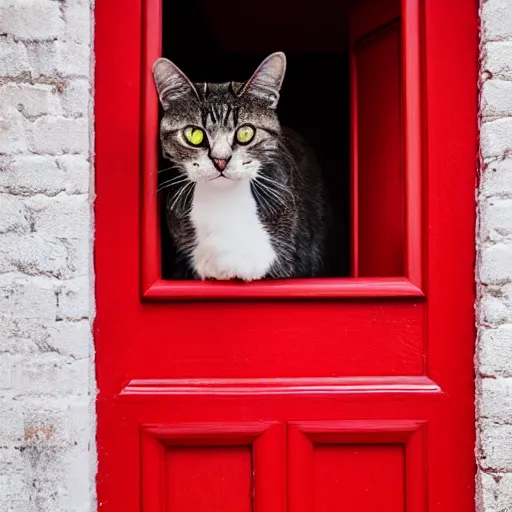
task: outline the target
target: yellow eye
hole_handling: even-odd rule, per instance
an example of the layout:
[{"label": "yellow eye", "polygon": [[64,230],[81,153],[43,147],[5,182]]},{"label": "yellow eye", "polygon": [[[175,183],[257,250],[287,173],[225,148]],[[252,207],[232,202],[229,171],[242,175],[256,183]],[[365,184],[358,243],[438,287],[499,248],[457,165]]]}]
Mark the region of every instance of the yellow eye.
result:
[{"label": "yellow eye", "polygon": [[236,133],[236,137],[237,141],[241,144],[248,144],[253,138],[255,134],[255,130],[252,126],[248,125],[244,125],[239,128]]},{"label": "yellow eye", "polygon": [[184,135],[186,139],[191,145],[195,146],[199,146],[203,141],[205,135],[203,130],[199,128],[190,126],[184,129]]}]

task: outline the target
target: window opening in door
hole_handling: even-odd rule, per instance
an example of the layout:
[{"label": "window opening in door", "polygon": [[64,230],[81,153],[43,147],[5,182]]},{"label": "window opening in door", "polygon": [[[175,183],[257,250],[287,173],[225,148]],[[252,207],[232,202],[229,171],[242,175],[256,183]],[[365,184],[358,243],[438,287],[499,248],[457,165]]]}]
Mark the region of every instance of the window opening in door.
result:
[{"label": "window opening in door", "polygon": [[[256,10],[233,0],[174,2],[167,0],[147,0],[143,19],[142,140],[142,189],[141,270],[142,295],[148,299],[330,298],[345,297],[421,296],[423,219],[422,190],[423,175],[422,64],[424,58],[421,37],[421,16],[417,4],[404,4],[399,0],[342,0],[326,2],[321,9],[301,9],[289,0],[260,0]],[[328,240],[329,274],[322,278],[270,279],[246,284],[177,279],[172,246],[166,222],[163,197],[156,192],[169,176],[157,170],[169,168],[169,162],[163,158],[158,133],[161,114],[151,69],[154,62],[162,56],[171,60],[194,82],[246,81],[265,57],[277,51],[285,52],[288,65],[278,107],[279,121],[302,134],[313,148],[321,164],[333,208],[334,218]]]},{"label": "window opening in door", "polygon": [[[243,3],[226,0],[215,2],[204,0],[177,2],[163,0],[162,55],[175,63],[195,82],[213,82],[244,81],[248,79],[263,59],[275,51],[284,51],[287,58],[287,70],[279,102],[278,113],[281,124],[299,132],[312,146],[323,170],[330,202],[333,207],[333,222],[328,237],[329,276],[350,276],[350,142],[348,33],[346,23],[347,6],[342,2],[333,3],[326,11],[310,14],[288,1],[273,2],[265,0],[248,9]],[[161,247],[162,252],[161,265],[162,277],[169,280],[173,277],[174,257],[172,245],[165,218],[165,201],[160,197]],[[169,178],[168,172],[159,172],[159,187]],[[159,169],[169,168],[169,162],[160,156]]]}]

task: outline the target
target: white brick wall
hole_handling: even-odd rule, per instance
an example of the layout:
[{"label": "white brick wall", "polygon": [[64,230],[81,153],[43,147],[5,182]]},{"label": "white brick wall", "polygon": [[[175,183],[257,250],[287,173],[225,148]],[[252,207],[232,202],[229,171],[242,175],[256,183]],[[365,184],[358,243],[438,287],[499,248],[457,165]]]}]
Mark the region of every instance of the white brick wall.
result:
[{"label": "white brick wall", "polygon": [[512,512],[512,506],[512,3],[508,0],[483,0],[481,4],[481,172],[478,198],[479,224],[477,234],[478,259],[477,266],[478,301],[477,306],[478,337],[476,355],[477,390],[477,508],[478,512]]},{"label": "white brick wall", "polygon": [[83,512],[96,510],[94,478],[96,464],[94,399],[95,393],[91,323],[93,317],[91,252],[92,248],[92,95],[92,51],[91,26],[92,6],[90,0],[0,0],[0,412],[0,512]]}]

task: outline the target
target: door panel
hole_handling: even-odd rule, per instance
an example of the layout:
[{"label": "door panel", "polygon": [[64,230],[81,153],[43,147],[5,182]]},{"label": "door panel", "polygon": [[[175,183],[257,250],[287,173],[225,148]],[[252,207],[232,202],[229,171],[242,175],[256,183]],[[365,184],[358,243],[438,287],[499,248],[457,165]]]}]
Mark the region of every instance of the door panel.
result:
[{"label": "door panel", "polygon": [[[169,421],[167,425],[153,426],[143,426],[140,431],[141,439],[141,511],[152,512],[167,510],[179,512],[193,512],[198,510],[236,512],[272,512],[285,511],[285,426],[277,423],[217,423],[213,422],[183,423]],[[128,472],[135,468],[127,467]]]},{"label": "door panel", "polygon": [[356,421],[324,422],[291,422],[288,431],[288,468],[289,510],[295,512],[329,511],[334,510],[367,511],[372,510],[426,512],[426,486],[425,435],[426,423],[420,421],[402,420],[360,420]]},{"label": "door panel", "polygon": [[385,510],[404,511],[404,457],[402,445],[388,444],[383,445],[373,444],[354,444],[352,445],[320,445],[315,447],[313,451],[313,487],[315,510],[326,512],[334,510],[349,510],[355,512],[366,512],[370,510]]},{"label": "door panel", "polygon": [[[400,375],[421,375],[424,363],[423,351],[425,324],[425,305],[397,300],[393,302],[366,301],[359,303],[316,302],[312,303],[285,303],[227,304],[223,303],[203,304],[158,304],[143,307],[144,325],[134,326],[125,319],[138,316],[137,309],[124,302],[121,310],[104,321],[117,324],[110,343],[117,347],[116,356],[117,364],[106,369],[110,375],[119,373],[119,378],[128,371],[133,378],[248,377],[292,377]],[[102,330],[102,322],[99,318],[97,325]],[[150,339],[152,343],[143,343],[143,339]]]},{"label": "door panel", "polygon": [[249,446],[219,447],[173,447],[167,451],[165,460],[166,490],[166,505],[169,510],[179,512],[201,510],[207,512],[217,512],[221,510],[228,512],[252,512],[252,476],[251,451]]}]

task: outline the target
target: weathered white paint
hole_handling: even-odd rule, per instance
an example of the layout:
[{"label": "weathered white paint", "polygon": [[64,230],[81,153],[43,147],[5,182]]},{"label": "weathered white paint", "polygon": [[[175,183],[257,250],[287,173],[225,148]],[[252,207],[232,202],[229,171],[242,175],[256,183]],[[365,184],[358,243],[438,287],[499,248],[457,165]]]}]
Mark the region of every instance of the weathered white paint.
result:
[{"label": "weathered white paint", "polygon": [[0,403],[0,512],[83,512],[96,510],[94,478],[96,470],[93,348],[91,326],[94,313],[92,258],[92,139],[92,48],[91,30],[92,6],[89,0],[0,0]]},{"label": "weathered white paint", "polygon": [[479,222],[476,239],[478,254],[476,274],[478,290],[477,315],[478,338],[475,362],[477,378],[477,442],[476,453],[478,465],[477,484],[477,511],[482,512],[512,512],[512,3],[508,0],[482,0],[481,5],[481,110],[480,114],[481,144],[481,169],[478,202]]}]

